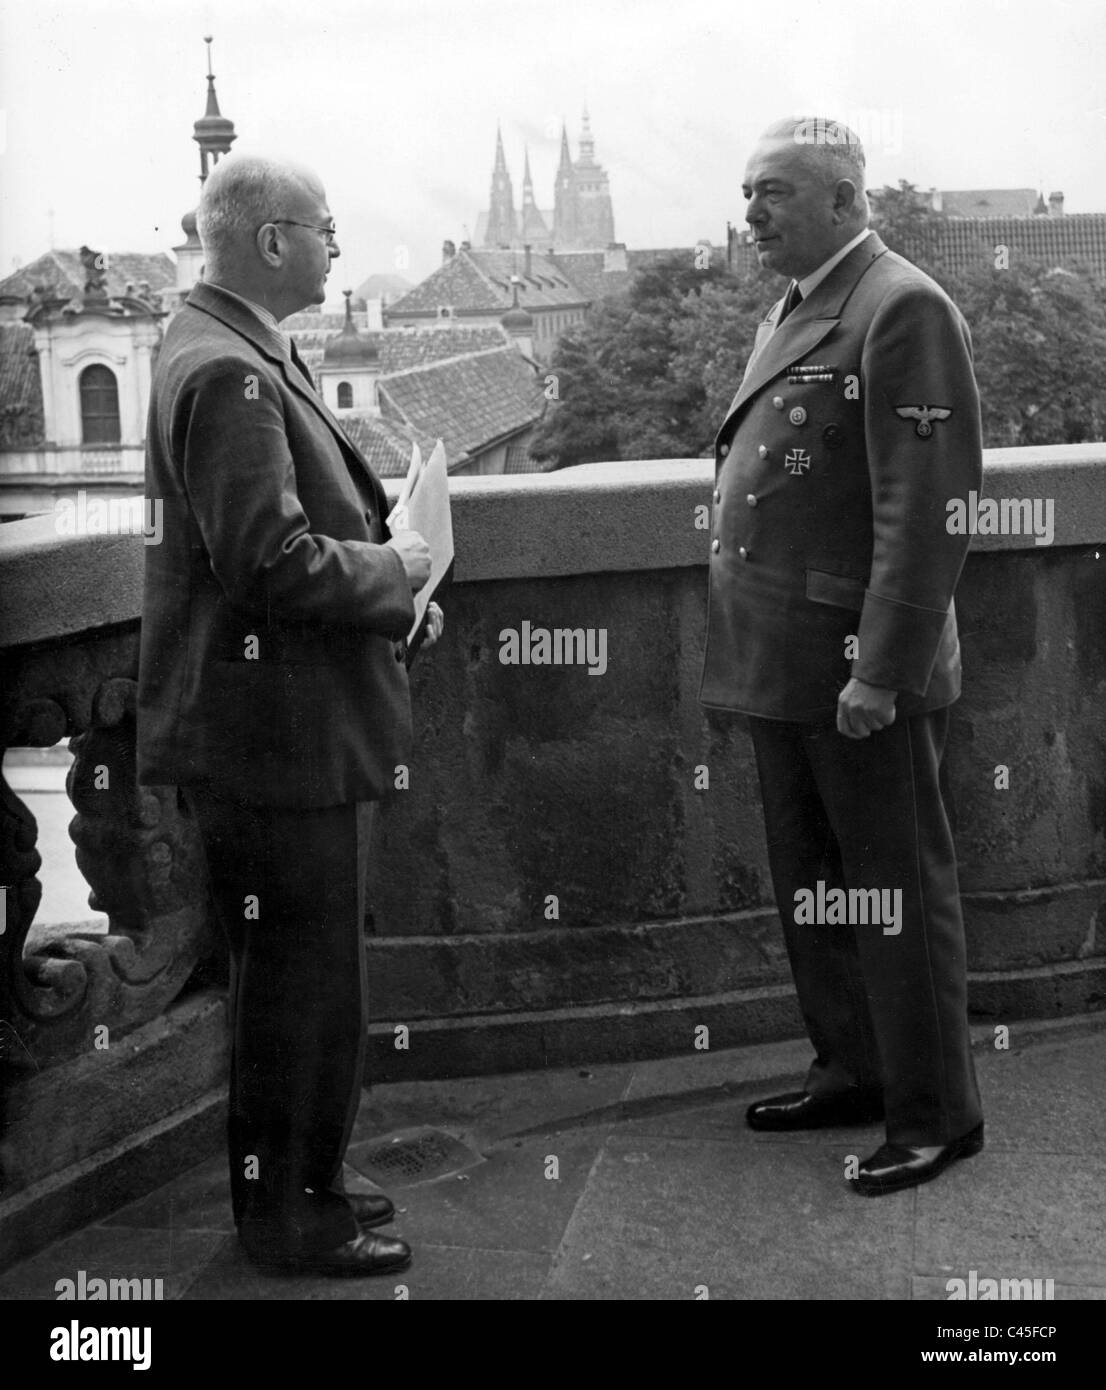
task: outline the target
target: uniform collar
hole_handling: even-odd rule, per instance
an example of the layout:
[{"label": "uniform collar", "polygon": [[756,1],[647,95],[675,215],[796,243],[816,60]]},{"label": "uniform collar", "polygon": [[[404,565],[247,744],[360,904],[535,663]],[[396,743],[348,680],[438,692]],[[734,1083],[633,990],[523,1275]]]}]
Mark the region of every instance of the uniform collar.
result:
[{"label": "uniform collar", "polygon": [[804,300],[808,298],[817,287],[846,256],[872,234],[871,229],[866,227],[809,275],[798,281],[799,290]]}]

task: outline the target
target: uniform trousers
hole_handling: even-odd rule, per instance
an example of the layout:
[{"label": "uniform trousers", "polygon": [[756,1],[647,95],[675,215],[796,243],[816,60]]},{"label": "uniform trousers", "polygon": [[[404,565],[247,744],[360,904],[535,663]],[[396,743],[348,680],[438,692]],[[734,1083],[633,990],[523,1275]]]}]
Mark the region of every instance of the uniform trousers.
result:
[{"label": "uniform trousers", "polygon": [[246,806],[204,790],[187,788],[184,795],[199,824],[215,911],[227,939],[231,957],[230,1002],[231,1059],[227,1134],[232,1207],[243,1245],[254,1259],[304,1256],[330,1249],[358,1236],[358,1226],[342,1191],[343,1158],[360,1097],[367,1027],[367,982],[363,930],[367,865],[374,804],[368,801],[323,808],[274,809]]},{"label": "uniform trousers", "polygon": [[[888,1142],[912,1146],[944,1144],[965,1134],[981,1122],[982,1112],[971,1053],[967,1013],[966,950],[953,841],[942,795],[941,770],[949,716],[948,708],[901,719],[859,741],[840,734],[835,726],[749,718],[763,800],[770,867],[800,1007],[816,1055],[805,1086],[815,1096],[883,1098]],[[796,923],[796,890],[817,891],[820,880],[826,889],[901,889],[901,931],[885,935],[882,923]]]}]

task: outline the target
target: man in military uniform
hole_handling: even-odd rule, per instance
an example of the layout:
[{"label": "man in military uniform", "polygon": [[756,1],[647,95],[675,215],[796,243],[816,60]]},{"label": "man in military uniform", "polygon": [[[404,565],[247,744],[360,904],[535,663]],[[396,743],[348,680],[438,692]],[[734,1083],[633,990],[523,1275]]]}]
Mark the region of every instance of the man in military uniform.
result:
[{"label": "man in military uniform", "polygon": [[938,781],[951,706],[960,692],[960,658],[953,597],[969,540],[947,530],[948,502],[981,487],[980,417],[968,329],[957,308],[934,281],[885,246],[869,228],[862,148],[848,128],[821,120],[776,122],[760,140],[748,164],[743,191],[759,261],[792,281],[761,327],[744,378],[717,436],[707,644],[701,693],[704,705],[748,714],[764,803],[770,867],[800,1005],[816,1054],[802,1090],[751,1105],[746,1121],[755,1130],[791,1130],[886,1120],[886,1142],[850,1178],[856,1191],[875,1196],[926,1181],[983,1146],[983,1125],[967,1025],[965,944],[953,843]]}]

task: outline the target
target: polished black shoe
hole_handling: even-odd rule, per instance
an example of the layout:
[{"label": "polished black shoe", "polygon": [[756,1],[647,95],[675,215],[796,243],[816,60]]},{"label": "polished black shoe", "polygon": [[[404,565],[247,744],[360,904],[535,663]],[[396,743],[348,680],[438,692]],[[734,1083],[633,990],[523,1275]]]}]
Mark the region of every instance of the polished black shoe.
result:
[{"label": "polished black shoe", "polygon": [[853,1096],[817,1097],[805,1092],[794,1092],[760,1101],[750,1106],[746,1113],[746,1122],[751,1129],[762,1131],[787,1131],[827,1127],[866,1124],[883,1118],[882,1098],[862,1095]]},{"label": "polished black shoe", "polygon": [[409,1267],[412,1256],[410,1247],[402,1240],[367,1233],[333,1249],[309,1255],[255,1261],[260,1269],[267,1274],[305,1274],[340,1277],[363,1277],[397,1272]]},{"label": "polished black shoe", "polygon": [[984,1124],[980,1124],[969,1133],[943,1146],[912,1147],[886,1143],[873,1155],[859,1165],[857,1176],[849,1180],[856,1191],[867,1196],[883,1195],[908,1188],[934,1179],[955,1160],[980,1153],[984,1146]]},{"label": "polished black shoe", "polygon": [[358,1225],[363,1229],[368,1229],[393,1221],[395,1214],[394,1203],[385,1194],[363,1194],[347,1192],[343,1194],[348,1202]]}]

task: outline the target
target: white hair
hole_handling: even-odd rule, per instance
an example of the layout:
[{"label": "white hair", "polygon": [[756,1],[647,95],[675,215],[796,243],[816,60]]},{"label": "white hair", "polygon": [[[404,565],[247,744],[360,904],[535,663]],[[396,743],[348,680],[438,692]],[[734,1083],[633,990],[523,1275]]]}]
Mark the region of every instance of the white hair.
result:
[{"label": "white hair", "polygon": [[251,244],[260,226],[284,216],[293,198],[303,193],[305,186],[318,185],[319,181],[311,172],[298,166],[259,156],[240,155],[222,159],[206,179],[197,213],[197,229],[208,266],[236,258]]}]

